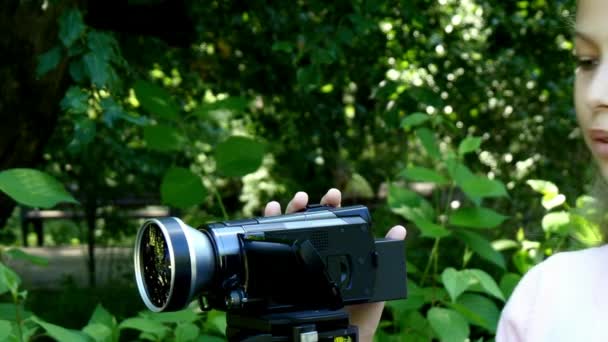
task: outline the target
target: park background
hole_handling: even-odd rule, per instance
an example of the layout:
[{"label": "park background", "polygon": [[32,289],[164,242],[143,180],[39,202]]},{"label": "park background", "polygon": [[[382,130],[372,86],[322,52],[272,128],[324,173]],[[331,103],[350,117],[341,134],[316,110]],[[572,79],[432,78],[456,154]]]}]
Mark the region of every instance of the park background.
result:
[{"label": "park background", "polygon": [[6,1],[0,4],[1,82],[0,87],[0,234],[2,263],[0,267],[0,338],[15,341],[124,341],[138,339],[158,341],[222,341],[225,322],[222,312],[198,313],[196,305],[176,314],[152,314],[143,309],[134,284],[129,252],[137,229],[145,215],[172,214],[195,226],[212,221],[260,215],[267,200],[279,200],[284,206],[296,191],[306,190],[314,203],[332,186],[343,190],[343,205],[364,204],[371,208],[376,235],[381,236],[394,224],[407,225],[409,299],[387,303],[376,341],[492,341],[500,311],[524,272],[556,252],[601,244],[602,205],[595,172],[576,125],[571,93],[575,65],[571,35],[575,1],[421,0],[387,1],[233,1],[141,0],[117,1],[56,0]]}]

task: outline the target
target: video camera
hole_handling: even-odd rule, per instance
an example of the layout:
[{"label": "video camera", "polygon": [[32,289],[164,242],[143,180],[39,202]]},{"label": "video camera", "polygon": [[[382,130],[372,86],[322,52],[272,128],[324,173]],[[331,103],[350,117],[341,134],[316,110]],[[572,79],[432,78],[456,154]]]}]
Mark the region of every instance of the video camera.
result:
[{"label": "video camera", "polygon": [[357,341],[357,328],[350,325],[348,315],[342,308],[347,305],[406,298],[405,242],[398,240],[375,239],[371,229],[371,217],[365,205],[340,208],[312,204],[302,212],[277,216],[252,218],[212,223],[194,230],[175,217],[147,220],[138,232],[135,245],[134,264],[138,290],[147,307],[154,312],[181,310],[197,297],[203,310],[217,309],[227,311],[227,336],[230,341],[264,342],[287,341],[303,342],[322,341]]}]

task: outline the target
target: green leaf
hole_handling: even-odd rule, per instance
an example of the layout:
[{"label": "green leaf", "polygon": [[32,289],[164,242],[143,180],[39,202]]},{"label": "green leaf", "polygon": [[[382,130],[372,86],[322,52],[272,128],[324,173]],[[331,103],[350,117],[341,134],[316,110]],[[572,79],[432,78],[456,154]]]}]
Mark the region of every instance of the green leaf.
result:
[{"label": "green leaf", "polygon": [[83,20],[81,12],[77,9],[72,8],[64,12],[59,19],[59,37],[62,42],[66,48],[69,48],[75,41],[81,37],[85,30],[85,26]]},{"label": "green leaf", "polygon": [[74,136],[70,144],[70,148],[74,148],[79,149],[87,145],[93,141],[96,135],[96,126],[95,122],[87,117],[83,117],[74,121]]},{"label": "green leaf", "polygon": [[30,254],[27,253],[21,249],[13,247],[8,250],[5,253],[13,259],[20,260],[24,260],[36,265],[43,266],[48,266],[48,259]]},{"label": "green leaf", "polygon": [[455,182],[455,183],[461,187],[465,184],[471,179],[476,176],[470,171],[468,167],[460,162],[453,158],[448,158],[446,161],[448,172],[450,176]]},{"label": "green leaf", "polygon": [[12,269],[1,263],[0,264],[0,293],[10,292],[14,295],[18,293],[19,287],[21,283],[21,279]]},{"label": "green leaf", "polygon": [[226,340],[225,338],[217,337],[219,336],[207,335],[206,334],[198,337],[197,342],[226,342]]},{"label": "green leaf", "polygon": [[83,63],[84,61],[85,70],[90,78],[92,83],[99,88],[106,87],[110,78],[109,66],[105,60],[100,56],[93,52],[90,52],[83,56]]},{"label": "green leaf", "polygon": [[461,294],[470,289],[485,293],[495,297],[503,301],[505,300],[504,295],[494,280],[484,271],[476,269],[466,269],[461,271],[457,271],[452,268],[447,268],[442,274],[442,280],[447,291],[452,301],[456,301]]},{"label": "green leaf", "polygon": [[6,341],[12,332],[13,330],[13,323],[9,321],[5,320],[0,320],[0,341]]},{"label": "green leaf", "polygon": [[[11,303],[0,303],[0,320],[16,321],[16,308],[15,304]],[[21,316],[21,319],[26,319],[32,316],[31,312],[26,310],[23,306],[23,302],[19,306],[19,312]],[[0,294],[6,293],[9,290],[5,283],[0,283]]]},{"label": "green leaf", "polygon": [[273,44],[271,48],[272,51],[280,51],[289,53],[292,52],[293,48],[294,48],[294,44],[288,41],[278,41]]},{"label": "green leaf", "polygon": [[[407,339],[408,340],[402,339],[399,341],[416,342],[424,342],[433,341],[436,337],[434,332],[428,320],[418,311],[410,311],[400,322],[400,326],[408,330]],[[378,339],[377,342],[392,341],[387,338],[385,339]],[[382,331],[379,328],[378,331]]]},{"label": "green leaf", "polygon": [[470,269],[464,271],[468,273],[478,281],[478,283],[481,287],[481,291],[492,296],[496,297],[504,302],[505,298],[502,292],[499,287],[496,283],[493,278],[484,271],[477,269]]},{"label": "green leaf", "polygon": [[404,118],[401,122],[401,127],[408,129],[418,126],[428,121],[430,118],[427,114],[419,113],[412,113]]},{"label": "green leaf", "polygon": [[559,190],[557,186],[555,184],[548,181],[540,180],[529,180],[525,182],[536,192],[540,193],[544,196],[548,196],[551,197],[556,196],[559,194]]},{"label": "green leaf", "polygon": [[69,65],[69,73],[72,78],[76,83],[80,83],[85,81],[87,74],[85,70],[84,62],[82,58],[79,58],[72,60]]},{"label": "green leaf", "polygon": [[127,319],[120,323],[119,328],[120,330],[127,329],[132,329],[140,331],[144,333],[148,333],[156,338],[156,340],[160,340],[169,332],[169,328],[152,320],[144,318],[137,317]]},{"label": "green leaf", "polygon": [[172,127],[161,124],[156,125],[146,126],[143,129],[144,139],[148,148],[162,152],[179,151],[182,147],[185,140],[177,130]]},{"label": "green leaf", "polygon": [[180,208],[185,208],[203,203],[205,200],[207,195],[207,191],[202,182],[201,178],[197,175],[193,174],[190,170],[178,167],[174,167],[169,169],[163,178],[161,186],[161,196],[163,203],[165,203]]},{"label": "green leaf", "polygon": [[31,320],[38,324],[53,338],[58,341],[65,342],[88,342],[88,339],[85,334],[83,334],[77,331],[67,329],[44,321],[37,317],[32,317]]},{"label": "green leaf", "polygon": [[475,294],[466,293],[462,295],[454,305],[450,305],[452,308],[459,312],[472,324],[484,328],[493,334],[495,334],[500,314],[500,311],[494,302],[486,297]]},{"label": "green leaf", "polygon": [[226,316],[225,312],[214,310],[208,311],[207,320],[205,326],[209,328],[213,332],[219,334],[223,336],[225,333],[227,325]]},{"label": "green leaf", "polygon": [[435,213],[434,209],[430,203],[415,192],[393,184],[389,185],[388,204],[392,211],[411,221],[424,220],[432,222],[435,218]]},{"label": "green leaf", "polygon": [[506,267],[506,263],[504,257],[501,253],[494,249],[491,243],[486,239],[482,236],[476,233],[468,231],[462,230],[458,232],[457,231],[456,236],[460,239],[472,250],[476,253],[482,258],[498,266],[503,269],[507,268]]},{"label": "green leaf", "polygon": [[472,199],[479,198],[502,197],[509,197],[505,187],[503,183],[497,180],[491,180],[484,176],[476,176],[474,175],[466,180],[458,184],[467,195]]},{"label": "green leaf", "polygon": [[551,210],[562,205],[566,202],[566,196],[562,194],[557,194],[559,195],[551,196],[543,196],[541,203],[543,207],[547,210]]},{"label": "green leaf", "polygon": [[433,132],[426,128],[420,128],[416,130],[416,134],[419,140],[420,140],[428,155],[435,160],[439,160],[441,156],[439,148],[437,142],[436,138]]},{"label": "green leaf", "polygon": [[569,233],[571,226],[570,214],[564,210],[559,212],[552,212],[545,215],[542,220],[542,227],[545,232],[557,233],[561,234],[565,234]]},{"label": "green leaf", "polygon": [[146,317],[156,321],[166,323],[179,323],[184,322],[191,323],[196,321],[199,317],[193,310],[192,308],[186,308],[186,309],[174,312],[151,313]]},{"label": "green leaf", "polygon": [[459,313],[453,310],[444,308],[432,307],[427,314],[427,318],[431,326],[437,335],[438,335],[441,342],[464,342],[469,336],[469,326],[465,318]]},{"label": "green leaf", "polygon": [[246,98],[234,96],[236,97],[231,97],[211,103],[202,103],[193,113],[197,116],[204,119],[211,119],[220,122],[228,120],[235,115],[244,113],[249,108],[249,102]]},{"label": "green leaf", "polygon": [[56,68],[62,58],[62,50],[58,45],[48,51],[40,55],[38,59],[38,64],[36,70],[36,76],[41,77],[50,71]]},{"label": "green leaf", "polygon": [[233,136],[217,145],[214,152],[218,172],[227,177],[242,177],[257,170],[261,166],[265,152],[265,148],[264,144],[250,138],[239,136]]},{"label": "green leaf", "polygon": [[66,93],[60,104],[62,109],[62,110],[77,114],[81,114],[86,113],[89,107],[88,104],[88,94],[78,87],[76,86],[71,86]]},{"label": "green leaf", "polygon": [[421,232],[421,237],[437,238],[441,238],[451,235],[450,231],[441,226],[430,221],[428,221],[423,218],[419,218],[413,221],[417,228],[418,227]]},{"label": "green leaf", "polygon": [[460,155],[464,155],[471,152],[478,150],[481,145],[482,141],[482,138],[478,137],[472,137],[470,136],[466,138],[459,144],[458,153]]},{"label": "green leaf", "polygon": [[177,118],[179,114],[180,108],[173,100],[168,92],[164,89],[150,82],[140,80],[135,83],[134,88],[137,98],[143,108],[151,114],[157,115],[162,118],[172,120]]},{"label": "green leaf", "polygon": [[175,340],[181,342],[194,341],[198,335],[200,330],[197,326],[192,323],[186,323],[182,323],[178,324],[175,330]]},{"label": "green leaf", "polygon": [[98,304],[90,319],[88,323],[91,324],[102,324],[106,326],[110,327],[116,324],[116,319],[100,304]]},{"label": "green leaf", "polygon": [[401,172],[400,175],[404,177],[413,181],[424,182],[430,182],[435,183],[439,185],[443,185],[448,183],[448,180],[444,176],[437,172],[433,170],[427,168],[421,167],[410,167]]},{"label": "green leaf", "polygon": [[32,207],[50,208],[59,203],[79,203],[63,187],[56,179],[45,173],[32,169],[10,169],[5,171],[0,172],[0,190],[19,203],[25,205]]},{"label": "green leaf", "polygon": [[450,215],[449,222],[451,224],[457,226],[469,228],[488,229],[494,228],[502,224],[507,217],[487,208],[475,207],[473,208],[459,208]]},{"label": "green leaf", "polygon": [[455,302],[461,294],[465,292],[469,288],[477,282],[477,280],[471,277],[468,273],[464,272],[459,272],[452,268],[448,268],[443,271],[441,276],[443,284],[447,291],[452,301]]},{"label": "green leaf", "polygon": [[505,273],[499,282],[499,286],[501,290],[505,297],[505,298],[509,298],[522,277],[520,275],[513,273]]},{"label": "green leaf", "polygon": [[84,327],[82,331],[89,336],[96,342],[113,342],[113,337],[112,328],[103,324],[99,323],[91,323]]},{"label": "green leaf", "polygon": [[136,116],[130,113],[127,113],[120,104],[116,103],[115,99],[109,98],[105,98],[100,101],[100,104],[103,110],[103,120],[108,127],[113,128],[114,123],[118,120],[123,120],[128,122],[139,126],[143,126],[149,124],[149,120],[143,116]]},{"label": "green leaf", "polygon": [[96,31],[92,31],[87,34],[87,45],[90,50],[103,61],[108,62],[115,57],[116,50],[117,44],[116,40],[109,34],[101,32]]}]

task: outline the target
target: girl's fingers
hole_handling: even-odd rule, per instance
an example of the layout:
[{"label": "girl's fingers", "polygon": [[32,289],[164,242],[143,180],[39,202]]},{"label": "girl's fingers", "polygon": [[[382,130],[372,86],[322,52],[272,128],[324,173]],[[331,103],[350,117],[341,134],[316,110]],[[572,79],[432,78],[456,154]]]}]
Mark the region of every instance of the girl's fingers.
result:
[{"label": "girl's fingers", "polygon": [[300,210],[305,209],[307,204],[308,204],[308,194],[300,191],[295,194],[293,199],[288,203],[285,214],[286,213],[287,214],[299,211]]},{"label": "girl's fingers", "polygon": [[273,216],[280,215],[281,213],[281,204],[276,201],[272,201],[268,203],[267,204],[264,210],[264,216]]},{"label": "girl's fingers", "polygon": [[323,196],[320,202],[320,204],[325,205],[327,205],[335,207],[340,207],[341,205],[341,193],[338,189],[332,188]]}]

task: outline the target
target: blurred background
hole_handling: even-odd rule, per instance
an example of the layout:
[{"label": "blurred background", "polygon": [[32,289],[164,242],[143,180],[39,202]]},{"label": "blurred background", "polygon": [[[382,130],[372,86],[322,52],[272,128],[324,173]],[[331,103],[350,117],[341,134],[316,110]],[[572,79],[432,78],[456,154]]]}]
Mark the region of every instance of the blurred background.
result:
[{"label": "blurred background", "polygon": [[492,340],[500,310],[516,283],[529,268],[558,251],[595,245],[603,241],[597,196],[592,197],[595,172],[576,125],[571,96],[574,67],[571,29],[576,1],[420,0],[390,1],[211,1],[165,0],[93,1],[79,0],[10,0],[0,3],[0,114],[0,239],[2,250],[0,336],[15,340],[88,340],[223,341],[223,313],[196,314],[196,306],[172,317],[146,313],[134,285],[131,250],[137,228],[146,218],[177,214],[194,227],[213,221],[260,215],[267,200],[278,200],[285,206],[296,191],[304,190],[316,203],[331,186],[342,190],[343,205],[363,204],[371,208],[376,235],[381,236],[394,224],[406,224],[410,299],[389,303],[376,337],[377,341],[436,341]]}]

